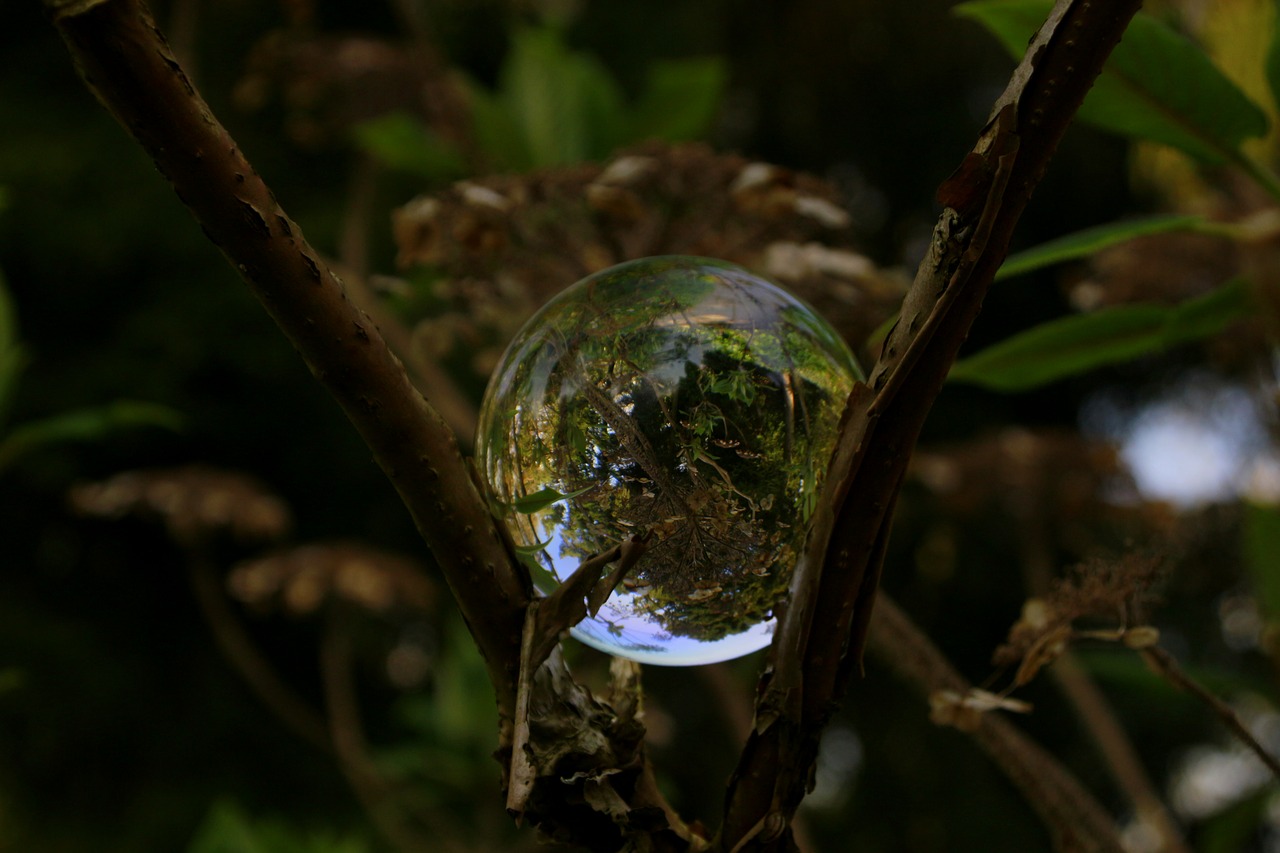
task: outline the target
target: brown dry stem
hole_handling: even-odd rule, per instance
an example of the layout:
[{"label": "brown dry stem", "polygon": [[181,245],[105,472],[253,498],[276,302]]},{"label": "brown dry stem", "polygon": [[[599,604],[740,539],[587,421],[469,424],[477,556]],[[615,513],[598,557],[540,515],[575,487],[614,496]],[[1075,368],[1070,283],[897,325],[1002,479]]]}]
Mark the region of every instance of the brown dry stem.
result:
[{"label": "brown dry stem", "polygon": [[336,614],[330,614],[320,645],[320,666],[333,750],[343,773],[371,822],[395,848],[403,853],[431,853],[435,851],[462,853],[465,848],[433,818],[429,831],[419,829],[398,802],[394,788],[380,773],[368,749],[354,682],[354,660],[350,637]]},{"label": "brown dry stem", "polygon": [[86,83],[151,158],[195,216],[209,239],[222,250],[322,383],[333,394],[399,492],[450,585],[485,660],[506,726],[514,707],[521,626],[530,590],[470,477],[448,425],[410,383],[401,364],[386,345],[373,321],[349,300],[344,287],[303,236],[191,84],[141,0],[45,0],[54,21]]},{"label": "brown dry stem", "polygon": [[[1007,248],[1012,229],[1068,123],[1141,0],[1059,0],[969,156],[939,194],[947,209],[867,388],[851,397],[822,512],[796,576],[792,604],[780,623],[771,676],[766,677],[753,733],[729,786],[721,850],[786,850],[794,847],[789,825],[807,785],[821,732],[859,663],[896,495],[917,436]],[[416,392],[369,317],[350,302],[341,284],[305,241],[185,76],[140,0],[44,0],[89,87],[144,148],[351,419],[396,487],[445,574],[489,669],[508,734],[516,699],[522,628],[531,590],[459,456],[455,438],[435,410]],[[563,666],[542,666],[535,672],[549,701],[537,720],[549,738],[558,731],[588,750],[593,770],[566,783],[547,774],[531,798],[549,826],[592,848],[616,848],[619,830],[644,836],[650,850],[681,850],[701,846],[656,798],[640,745],[642,729],[633,712],[611,709],[574,685]],[[995,718],[980,725],[977,737],[1011,773],[1060,838],[1079,838],[1075,849],[1115,850],[1114,832],[1081,790],[1050,761],[1027,762],[1039,749]],[[554,770],[562,755],[540,755],[538,764]]]},{"label": "brown dry stem", "polygon": [[[1013,783],[1049,828],[1058,850],[1120,852],[1122,848],[1114,824],[1102,807],[1058,761],[996,713],[983,713],[976,720],[971,736]],[[870,655],[900,676],[925,697],[944,690],[964,695],[971,689],[967,681],[956,671],[931,641],[888,596],[881,594],[868,638],[867,649]]]},{"label": "brown dry stem", "polygon": [[1157,646],[1151,646],[1140,650],[1143,659],[1153,670],[1179,689],[1189,693],[1209,707],[1223,724],[1280,780],[1280,761],[1261,744],[1231,707],[1185,673],[1174,657],[1167,651]]},{"label": "brown dry stem", "polygon": [[327,752],[333,750],[326,721],[318,711],[299,697],[285,682],[250,637],[230,606],[218,570],[204,554],[192,554],[188,565],[189,580],[201,611],[222,653],[261,700],[288,728],[307,741]]},{"label": "brown dry stem", "polygon": [[1141,2],[1133,0],[1106,3],[1060,0],[1034,39],[971,153],[938,193],[945,207],[929,249],[870,378],[870,390],[854,390],[828,478],[829,489],[793,581],[791,606],[781,617],[773,651],[773,670],[766,674],[757,711],[757,725],[730,784],[720,842],[724,849],[787,850],[793,847],[787,825],[805,793],[820,734],[859,664],[896,495],[918,434],[1004,256],[1015,225],[1076,110]]}]

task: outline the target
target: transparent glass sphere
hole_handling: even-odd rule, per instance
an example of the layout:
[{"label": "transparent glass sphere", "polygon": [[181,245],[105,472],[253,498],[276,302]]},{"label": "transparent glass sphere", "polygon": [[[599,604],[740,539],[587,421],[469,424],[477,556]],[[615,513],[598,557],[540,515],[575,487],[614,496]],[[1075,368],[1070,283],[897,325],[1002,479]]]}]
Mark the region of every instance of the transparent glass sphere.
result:
[{"label": "transparent glass sphere", "polygon": [[808,306],[771,283],[727,262],[671,255],[634,261],[596,273],[565,290],[534,316],[511,343],[492,379],[482,407],[476,445],[479,464],[540,593],[549,593],[589,557],[644,531],[653,533],[645,553],[599,611],[571,629],[576,639],[609,653],[655,664],[692,665],[734,659],[770,643],[775,605],[785,594],[835,441],[846,398],[862,374],[839,335]]}]

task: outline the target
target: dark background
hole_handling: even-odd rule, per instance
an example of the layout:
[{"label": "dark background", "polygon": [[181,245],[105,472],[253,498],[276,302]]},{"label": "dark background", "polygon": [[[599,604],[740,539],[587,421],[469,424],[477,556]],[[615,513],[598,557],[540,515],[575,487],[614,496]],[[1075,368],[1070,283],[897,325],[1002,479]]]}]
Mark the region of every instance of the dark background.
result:
[{"label": "dark background", "polygon": [[[293,736],[266,712],[218,655],[184,579],[185,554],[151,523],[82,520],[66,509],[67,487],[123,470],[199,462],[253,473],[290,503],[297,541],[350,537],[427,559],[396,497],[343,417],[142,154],[85,90],[37,2],[10,3],[0,35],[0,175],[9,203],[0,216],[0,256],[30,358],[11,413],[14,423],[123,398],[161,402],[184,415],[183,431],[130,430],[96,442],[40,450],[0,476],[0,666],[20,673],[20,686],[0,694],[0,850],[168,851],[184,849],[213,802],[232,800],[249,813],[325,830],[369,834],[359,808],[329,759]],[[845,193],[863,249],[881,265],[913,267],[937,213],[932,191],[964,156],[1012,64],[979,27],[950,15],[946,1],[645,2],[584,4],[568,35],[633,88],[653,59],[712,53],[727,59],[731,85],[710,140],[719,147],[825,176]],[[855,773],[806,815],[818,850],[1034,850],[1048,843],[1034,816],[967,738],[925,722],[923,702],[874,666],[852,692],[836,728],[855,733],[863,751]],[[314,245],[333,252],[355,153],[342,141],[308,147],[291,143],[278,110],[243,111],[231,99],[253,44],[288,21],[284,6],[227,1],[198,5],[196,79],[207,100]],[[938,526],[943,511],[917,490],[905,496],[885,581],[966,673],[979,682],[1022,600],[1010,517],[995,514],[950,532],[955,564],[940,576],[922,570],[918,547]],[[737,746],[703,681],[687,671],[654,669],[645,676],[669,733],[655,754],[675,801],[689,814],[714,815]],[[1071,132],[1017,233],[1022,246],[1143,208],[1127,191],[1125,145],[1078,128]],[[962,389],[945,391],[926,433],[932,448],[972,439],[1009,424],[1074,428],[1086,381],[1011,398]],[[447,61],[483,81],[495,79],[511,25],[532,15],[515,4],[444,1],[425,5]],[[1169,754],[1208,725],[1199,709],[1179,702],[1151,710],[1133,685],[1114,694],[1123,711],[1140,712],[1137,741],[1158,780],[1168,771]],[[1049,689],[1033,685],[1029,697],[1040,706],[1026,725],[1098,789],[1109,808],[1124,809],[1073,718]],[[1065,301],[1048,277],[995,291],[972,337],[977,346],[1064,311]],[[314,624],[276,619],[250,621],[254,635],[302,694],[316,699]],[[375,4],[320,2],[311,24],[319,32],[398,35],[396,14]],[[386,712],[395,692],[368,675],[368,709],[373,736],[392,742],[402,734]],[[483,765],[468,821],[502,821],[495,765]],[[384,211],[429,188],[413,178],[387,173],[377,188]],[[392,269],[392,243],[385,232],[374,240],[373,268]],[[732,667],[745,692],[760,661],[754,657]],[[162,2],[154,9],[163,25],[176,11]],[[245,554],[228,545],[223,565]]]}]

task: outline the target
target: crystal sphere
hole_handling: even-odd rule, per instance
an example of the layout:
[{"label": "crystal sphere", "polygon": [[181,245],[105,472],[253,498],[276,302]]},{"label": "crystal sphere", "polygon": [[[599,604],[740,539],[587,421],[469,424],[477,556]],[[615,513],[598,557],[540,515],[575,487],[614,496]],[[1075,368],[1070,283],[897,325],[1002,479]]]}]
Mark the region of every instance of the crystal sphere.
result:
[{"label": "crystal sphere", "polygon": [[481,409],[476,447],[479,466],[538,591],[546,595],[575,572],[582,561],[637,534],[651,533],[646,551],[596,614],[570,629],[575,638],[602,651],[652,664],[695,665],[731,659],[758,650],[772,641],[774,607],[785,594],[835,442],[845,401],[861,372],[840,336],[808,306],[775,285],[735,265],[703,258],[670,256],[631,261],[596,273],[565,290],[533,316],[508,347],[490,383]]}]

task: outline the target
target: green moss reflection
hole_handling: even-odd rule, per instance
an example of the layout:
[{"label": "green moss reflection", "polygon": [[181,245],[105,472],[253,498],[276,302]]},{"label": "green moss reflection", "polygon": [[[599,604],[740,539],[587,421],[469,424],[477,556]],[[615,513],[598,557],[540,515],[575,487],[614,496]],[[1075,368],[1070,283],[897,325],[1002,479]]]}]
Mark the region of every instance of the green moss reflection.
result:
[{"label": "green moss reflection", "polygon": [[[544,593],[570,575],[581,561],[640,531],[653,531],[651,546],[589,630],[596,646],[628,635],[611,650],[624,655],[638,645],[652,661],[676,641],[706,643],[710,661],[751,651],[723,642],[769,620],[785,591],[834,441],[843,405],[859,373],[847,349],[827,324],[789,294],[739,268],[706,259],[667,257],[623,264],[583,280],[556,298],[534,317],[509,348],[486,396],[477,445],[482,468],[500,502],[507,506],[547,488],[571,497],[532,512],[508,512],[512,535],[536,564],[535,581]],[[755,632],[755,648],[767,641],[767,633]]]}]

